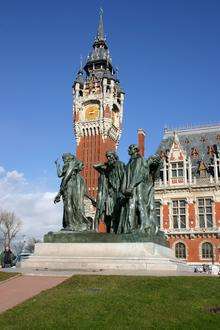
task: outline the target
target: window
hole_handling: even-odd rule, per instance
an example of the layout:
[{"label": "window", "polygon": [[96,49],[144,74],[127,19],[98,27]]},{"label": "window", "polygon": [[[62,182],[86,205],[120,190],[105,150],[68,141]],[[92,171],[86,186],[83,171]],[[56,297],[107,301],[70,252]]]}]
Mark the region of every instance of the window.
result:
[{"label": "window", "polygon": [[111,89],[109,85],[107,85],[106,90],[107,93],[111,91]]},{"label": "window", "polygon": [[176,163],[171,163],[172,175],[173,178],[182,177],[183,177],[183,162],[178,162]]},{"label": "window", "polygon": [[196,158],[198,158],[199,154],[198,149],[194,147],[192,148],[191,149],[191,157],[195,159]]},{"label": "window", "polygon": [[178,229],[182,228],[186,228],[186,200],[182,200],[184,199],[180,200],[173,200],[172,203],[172,212],[173,224],[173,228],[178,228]]},{"label": "window", "polygon": [[186,248],[184,243],[179,242],[179,244],[178,242],[175,246],[175,254],[176,258],[186,259]]},{"label": "window", "polygon": [[199,225],[201,228],[212,227],[213,227],[213,223],[212,206],[212,199],[210,198],[199,198],[198,201],[198,209],[199,221]]},{"label": "window", "polygon": [[210,157],[214,157],[214,156],[216,153],[216,146],[214,145],[210,145],[212,146],[207,146],[207,153]]},{"label": "window", "polygon": [[202,244],[202,258],[205,259],[212,259],[213,257],[213,247],[211,243],[207,242],[206,242]]},{"label": "window", "polygon": [[160,229],[161,215],[161,205],[160,201],[156,200],[155,203],[155,207],[156,223],[157,225]]}]

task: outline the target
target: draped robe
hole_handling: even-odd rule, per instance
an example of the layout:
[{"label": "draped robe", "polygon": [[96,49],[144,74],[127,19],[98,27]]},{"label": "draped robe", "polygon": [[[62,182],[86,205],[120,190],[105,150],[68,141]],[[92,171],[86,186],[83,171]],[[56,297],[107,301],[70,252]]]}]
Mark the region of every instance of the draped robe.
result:
[{"label": "draped robe", "polygon": [[[156,173],[157,167],[153,167],[154,162],[153,157],[146,160],[140,155],[136,155],[131,157],[127,165],[126,166],[125,173],[121,190],[125,195],[123,205],[120,216],[120,220],[118,228],[118,233],[120,234],[124,233],[141,232],[149,232],[149,230],[156,227],[155,221],[154,208],[154,174]],[[131,192],[130,196],[125,193],[128,188]]]},{"label": "draped robe", "polygon": [[96,227],[99,221],[99,220],[103,218],[105,222],[107,227],[107,231],[109,232],[112,226],[115,233],[117,230],[119,219],[119,210],[120,206],[118,201],[120,189],[124,173],[125,166],[123,162],[117,161],[113,164],[109,165],[108,163],[95,165],[95,169],[100,173],[100,175],[98,183],[97,208],[95,219]]}]

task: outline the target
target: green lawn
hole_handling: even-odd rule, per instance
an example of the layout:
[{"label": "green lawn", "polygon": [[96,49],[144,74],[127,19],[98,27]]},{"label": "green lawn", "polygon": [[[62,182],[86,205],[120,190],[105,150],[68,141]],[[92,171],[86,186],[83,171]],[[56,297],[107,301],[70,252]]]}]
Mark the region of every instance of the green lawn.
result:
[{"label": "green lawn", "polygon": [[220,314],[210,313],[207,308],[220,306],[220,278],[204,277],[141,277],[111,276],[74,276],[57,287],[44,292],[10,311],[6,312],[0,316],[0,329],[114,329],[184,329],[220,329]]},{"label": "green lawn", "polygon": [[0,282],[8,279],[15,276],[16,275],[18,274],[16,273],[6,273],[1,271],[1,268],[0,270]]}]

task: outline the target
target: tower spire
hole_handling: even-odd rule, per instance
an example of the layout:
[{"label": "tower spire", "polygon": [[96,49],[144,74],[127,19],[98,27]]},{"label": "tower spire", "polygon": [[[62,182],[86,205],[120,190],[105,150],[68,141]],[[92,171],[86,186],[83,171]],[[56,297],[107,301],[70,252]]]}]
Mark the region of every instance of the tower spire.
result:
[{"label": "tower spire", "polygon": [[104,31],[103,14],[103,10],[104,9],[100,8],[99,21],[97,34],[97,38],[96,39],[100,41],[101,40],[105,41],[103,40],[105,40]]}]

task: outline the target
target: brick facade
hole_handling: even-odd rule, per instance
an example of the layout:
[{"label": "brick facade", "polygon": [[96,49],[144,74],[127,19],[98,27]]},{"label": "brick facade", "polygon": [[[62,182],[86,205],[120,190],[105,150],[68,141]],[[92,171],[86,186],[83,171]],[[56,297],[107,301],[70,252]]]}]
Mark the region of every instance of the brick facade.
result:
[{"label": "brick facade", "polygon": [[[170,246],[174,251],[177,257],[185,260],[189,263],[194,264],[220,263],[220,159],[219,148],[215,147],[211,148],[212,144],[218,143],[217,137],[220,130],[220,126],[217,125],[212,127],[206,126],[199,128],[182,130],[173,132],[169,132],[165,135],[159,148],[158,152],[163,160],[163,165],[161,169],[161,175],[155,186],[155,200],[160,202],[160,223],[161,229],[166,233]],[[215,153],[210,155],[210,150],[216,150]],[[202,155],[203,159],[199,159]]]},{"label": "brick facade", "polygon": [[88,188],[88,192],[89,192],[91,196],[96,197],[98,181],[99,174],[95,169],[94,171],[93,165],[99,163],[103,163],[106,161],[105,156],[106,151],[111,150],[116,150],[116,142],[109,138],[103,141],[103,139],[101,135],[95,132],[95,134],[91,136],[81,138],[76,150],[76,155],[78,159],[82,160],[85,166],[81,173],[85,180]]}]

